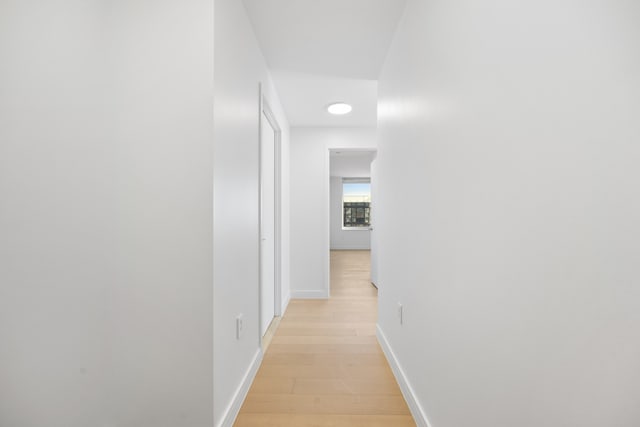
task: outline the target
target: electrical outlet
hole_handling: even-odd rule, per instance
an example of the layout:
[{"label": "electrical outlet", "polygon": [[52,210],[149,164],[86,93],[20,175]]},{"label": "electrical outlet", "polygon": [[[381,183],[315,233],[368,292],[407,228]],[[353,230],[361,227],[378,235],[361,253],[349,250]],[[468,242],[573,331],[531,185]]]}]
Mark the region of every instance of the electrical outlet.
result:
[{"label": "electrical outlet", "polygon": [[398,301],[397,307],[398,317],[400,325],[404,324],[403,323],[403,307],[401,303],[399,302]]},{"label": "electrical outlet", "polygon": [[243,314],[239,314],[236,318],[236,339],[241,339],[243,332],[244,327],[243,324]]}]

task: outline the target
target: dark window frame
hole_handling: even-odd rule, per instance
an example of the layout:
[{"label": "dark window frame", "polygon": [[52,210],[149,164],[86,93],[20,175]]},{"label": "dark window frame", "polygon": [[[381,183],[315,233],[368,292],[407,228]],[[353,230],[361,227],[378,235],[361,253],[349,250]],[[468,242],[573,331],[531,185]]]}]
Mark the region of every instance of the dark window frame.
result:
[{"label": "dark window frame", "polygon": [[370,178],[343,178],[342,183],[342,195],[341,199],[342,211],[342,229],[361,229],[371,227],[371,202],[345,202],[344,189],[344,185],[347,184],[365,183],[370,185]]}]

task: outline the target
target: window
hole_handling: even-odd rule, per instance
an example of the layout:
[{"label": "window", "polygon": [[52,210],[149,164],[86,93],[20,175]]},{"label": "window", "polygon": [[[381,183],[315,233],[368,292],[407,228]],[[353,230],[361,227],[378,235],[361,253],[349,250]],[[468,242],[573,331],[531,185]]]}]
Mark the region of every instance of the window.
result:
[{"label": "window", "polygon": [[370,208],[371,196],[370,179],[366,178],[361,179],[343,178],[343,228],[370,227]]}]

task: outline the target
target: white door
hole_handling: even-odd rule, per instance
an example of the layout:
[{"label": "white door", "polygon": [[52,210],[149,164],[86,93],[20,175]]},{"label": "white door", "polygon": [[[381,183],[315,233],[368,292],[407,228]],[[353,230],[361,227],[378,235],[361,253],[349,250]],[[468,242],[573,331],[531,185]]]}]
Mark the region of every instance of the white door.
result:
[{"label": "white door", "polygon": [[377,243],[375,225],[376,227],[376,218],[377,214],[376,205],[376,158],[371,163],[371,197],[370,208],[371,206],[370,221],[371,226],[370,229],[370,263],[371,261],[370,269],[371,281],[375,286],[379,288],[378,277],[378,260]]},{"label": "white door", "polygon": [[260,259],[261,283],[261,333],[263,337],[275,315],[275,134],[274,130],[262,112],[261,141],[261,217],[260,221],[261,237],[260,246],[261,255]]}]

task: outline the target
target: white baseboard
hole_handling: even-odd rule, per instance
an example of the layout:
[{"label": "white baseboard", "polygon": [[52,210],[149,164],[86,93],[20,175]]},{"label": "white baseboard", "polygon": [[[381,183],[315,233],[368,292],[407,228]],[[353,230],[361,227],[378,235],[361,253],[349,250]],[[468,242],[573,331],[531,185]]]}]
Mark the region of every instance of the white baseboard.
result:
[{"label": "white baseboard", "polygon": [[251,385],[260,366],[263,358],[262,350],[258,349],[253,359],[244,376],[240,385],[234,394],[233,398],[220,422],[218,423],[218,427],[232,427],[247,395]]},{"label": "white baseboard", "polygon": [[327,290],[291,290],[291,299],[325,299],[329,298]]},{"label": "white baseboard", "polygon": [[406,400],[413,417],[418,427],[432,427],[422,407],[417,399],[413,390],[406,376],[382,330],[378,324],[376,329],[378,340],[391,367],[395,377],[398,382],[405,400]]},{"label": "white baseboard", "polygon": [[334,246],[330,248],[330,250],[341,251],[366,251],[371,250],[369,246],[361,246],[353,245],[351,246]]}]

